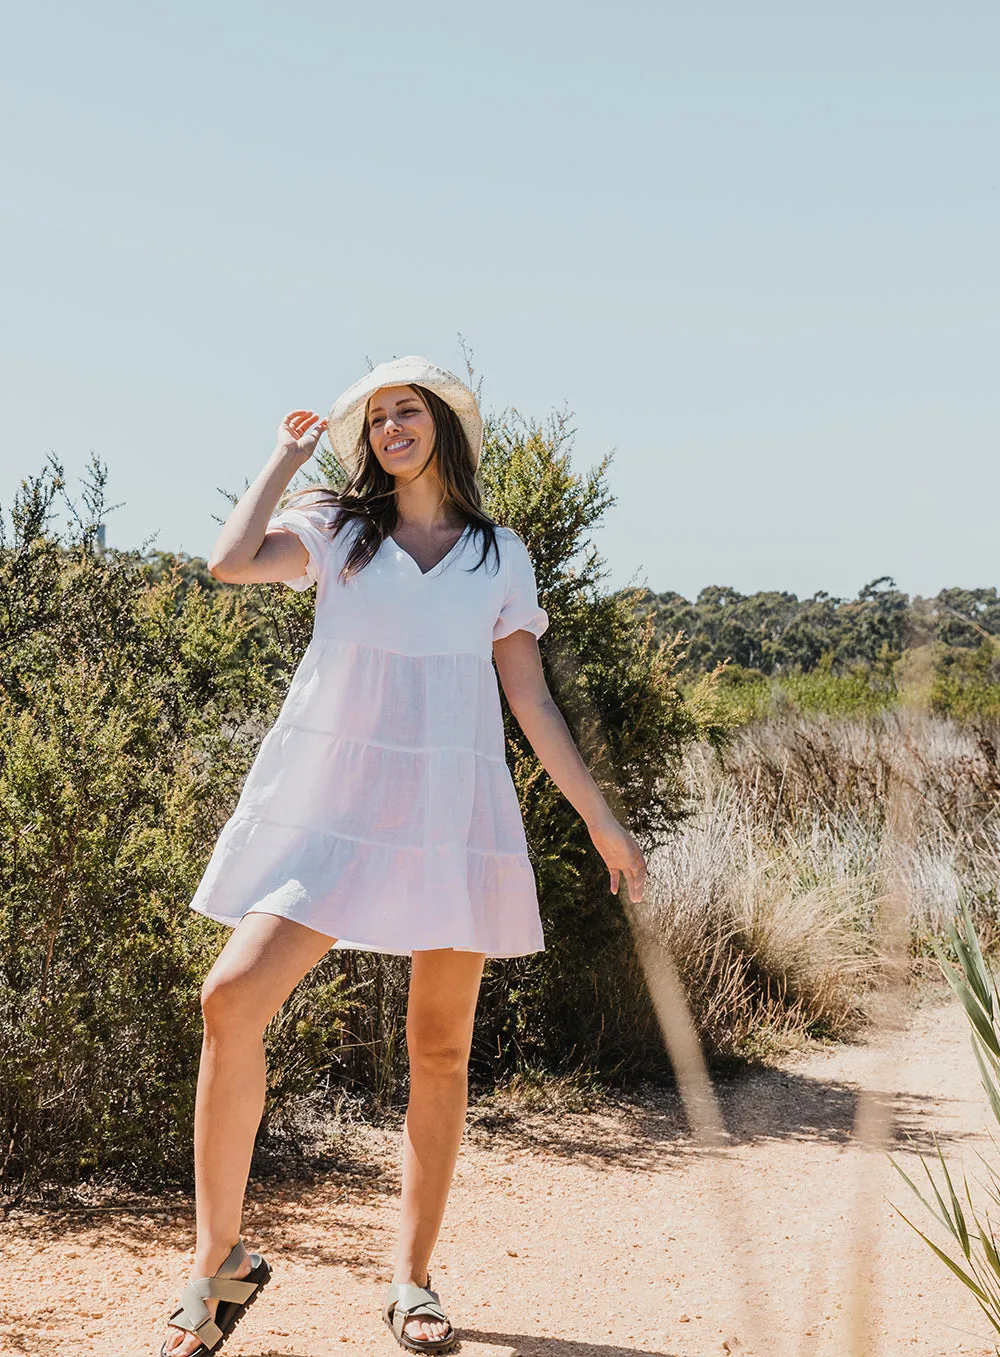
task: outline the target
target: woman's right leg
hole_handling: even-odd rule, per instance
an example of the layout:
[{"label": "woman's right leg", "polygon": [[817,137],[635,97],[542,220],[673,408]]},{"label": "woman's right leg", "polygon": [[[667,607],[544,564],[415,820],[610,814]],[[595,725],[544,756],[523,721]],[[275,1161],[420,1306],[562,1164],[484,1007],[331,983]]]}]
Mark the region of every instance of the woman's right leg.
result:
[{"label": "woman's right leg", "polygon": [[[266,1077],[263,1041],[263,1030],[295,986],[326,953],[336,940],[292,921],[266,914],[249,914],[240,921],[206,979],[202,993],[204,1036],[197,1088],[194,1135],[197,1237],[192,1277],[213,1276],[240,1237],[243,1204],[255,1136],[263,1110]],[[200,1345],[194,1334],[168,1328],[167,1352],[173,1357],[185,1357]],[[206,1306],[214,1313],[217,1302],[209,1301]]]}]

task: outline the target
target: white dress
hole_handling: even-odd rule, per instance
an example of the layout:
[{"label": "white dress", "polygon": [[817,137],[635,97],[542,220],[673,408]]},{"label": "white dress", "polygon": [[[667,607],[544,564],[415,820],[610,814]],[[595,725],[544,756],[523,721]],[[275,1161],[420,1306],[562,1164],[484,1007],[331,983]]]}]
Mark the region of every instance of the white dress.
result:
[{"label": "white dress", "polygon": [[426,573],[389,537],[371,562],[345,584],[337,578],[357,526],[350,523],[335,540],[325,530],[338,512],[330,506],[311,506],[277,513],[267,527],[293,531],[308,549],[307,574],[284,583],[300,591],[317,584],[314,630],[278,716],[262,742],[232,816],[224,826],[190,907],[231,927],[249,912],[282,916],[335,938],[337,946],[410,956],[414,950],[448,948],[506,958],[545,950],[536,890],[517,794],[505,757],[505,740],[492,643],[520,628],[540,636],[548,626],[548,614],[538,605],[534,572],[527,548],[514,530],[497,526],[500,570],[492,549],[477,570],[482,538],[469,527],[445,558]]}]

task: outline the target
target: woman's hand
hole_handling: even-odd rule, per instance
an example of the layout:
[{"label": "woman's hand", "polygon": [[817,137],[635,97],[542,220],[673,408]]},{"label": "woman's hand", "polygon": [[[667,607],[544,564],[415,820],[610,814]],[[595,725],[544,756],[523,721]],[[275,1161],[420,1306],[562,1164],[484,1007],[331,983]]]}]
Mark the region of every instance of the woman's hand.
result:
[{"label": "woman's hand", "polygon": [[646,860],[634,836],[616,820],[609,815],[607,819],[588,824],[588,830],[595,846],[607,865],[610,873],[610,890],[617,895],[621,872],[626,876],[631,902],[636,903],[642,899],[645,888],[647,869]]},{"label": "woman's hand", "polygon": [[327,421],[309,410],[296,410],[287,415],[278,427],[277,446],[279,450],[293,454],[299,466],[304,465],[313,454],[320,439],[327,426]]}]

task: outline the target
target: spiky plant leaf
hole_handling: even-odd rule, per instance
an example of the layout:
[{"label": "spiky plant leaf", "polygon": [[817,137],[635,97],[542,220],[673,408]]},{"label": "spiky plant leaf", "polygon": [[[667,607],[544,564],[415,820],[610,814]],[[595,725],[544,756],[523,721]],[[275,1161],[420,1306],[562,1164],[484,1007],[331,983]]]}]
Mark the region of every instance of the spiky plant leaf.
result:
[{"label": "spiky plant leaf", "polygon": [[956,1234],[966,1259],[970,1259],[970,1252],[969,1233],[962,1208],[952,1182],[951,1176],[939,1145],[935,1136],[935,1147],[943,1171],[951,1202],[953,1218],[955,1222]]},{"label": "spiky plant leaf", "polygon": [[[898,1209],[894,1208],[900,1216],[932,1250],[947,1267],[958,1277],[977,1298],[984,1307],[989,1306],[990,1298],[975,1279],[941,1249]],[[1000,1332],[1000,1320],[993,1317],[987,1308],[986,1312],[997,1331]]]},{"label": "spiky plant leaf", "polygon": [[945,977],[962,1004],[978,1035],[988,1049],[1000,1055],[1000,1042],[994,1029],[989,1014],[980,1003],[976,995],[947,959],[936,939],[931,944]]}]

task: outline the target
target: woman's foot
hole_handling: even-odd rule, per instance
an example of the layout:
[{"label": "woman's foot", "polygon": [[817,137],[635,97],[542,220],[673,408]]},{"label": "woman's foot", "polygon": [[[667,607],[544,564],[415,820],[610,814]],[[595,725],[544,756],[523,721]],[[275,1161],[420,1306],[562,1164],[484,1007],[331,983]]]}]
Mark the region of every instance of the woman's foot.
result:
[{"label": "woman's foot", "polygon": [[[169,1357],[189,1357],[202,1346],[202,1340],[195,1334],[187,1330],[182,1330],[172,1325],[168,1325],[166,1339],[162,1350]],[[216,1258],[217,1250],[208,1256],[205,1269],[199,1270],[199,1259],[196,1257],[192,1280],[200,1277],[215,1276],[230,1251],[225,1250]],[[253,1268],[250,1257],[248,1253],[233,1275],[234,1280],[246,1277]],[[214,1320],[219,1303],[217,1299],[209,1298],[203,1302]]]},{"label": "woman's foot", "polygon": [[[439,1341],[447,1335],[450,1327],[448,1323],[433,1319],[429,1316],[414,1316],[405,1321],[403,1327],[403,1333],[411,1339],[428,1341]],[[429,1274],[423,1283],[409,1282],[424,1289],[429,1289]],[[410,1279],[404,1279],[401,1284],[405,1284]],[[394,1278],[394,1283],[399,1280]]]}]

